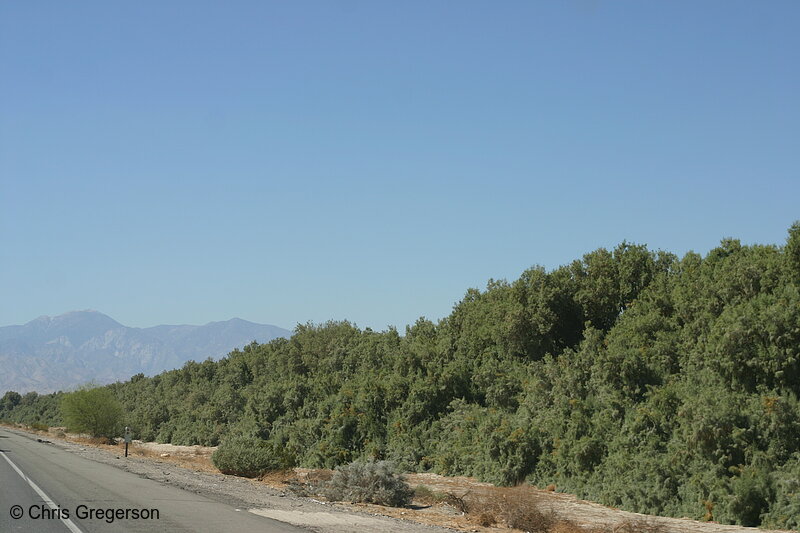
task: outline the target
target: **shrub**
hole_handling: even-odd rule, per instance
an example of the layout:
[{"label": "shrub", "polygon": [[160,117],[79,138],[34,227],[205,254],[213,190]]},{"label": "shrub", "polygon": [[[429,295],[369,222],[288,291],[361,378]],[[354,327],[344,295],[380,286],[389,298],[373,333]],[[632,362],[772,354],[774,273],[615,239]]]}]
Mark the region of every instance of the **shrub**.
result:
[{"label": "shrub", "polygon": [[471,513],[473,505],[471,501],[466,498],[469,494],[469,490],[467,493],[460,495],[450,492],[447,493],[444,502],[457,510],[463,514]]},{"label": "shrub", "polygon": [[761,522],[761,514],[767,510],[774,497],[770,476],[768,472],[752,467],[745,467],[741,469],[740,475],[731,479],[731,495],[727,502],[726,509],[727,513],[721,517],[735,522],[745,526],[758,526]]},{"label": "shrub", "polygon": [[454,499],[450,504],[460,511],[469,515],[472,522],[485,527],[503,524],[507,527],[531,533],[666,533],[667,529],[659,523],[649,518],[639,518],[619,523],[612,526],[599,526],[592,528],[581,526],[569,519],[557,515],[552,509],[545,505],[538,494],[525,485],[510,488],[494,488],[486,492],[473,495],[468,493]]},{"label": "shrub", "polygon": [[791,529],[800,530],[800,453],[796,453],[793,458],[780,468],[775,474],[775,497],[762,525],[770,528]]},{"label": "shrub", "polygon": [[551,531],[558,521],[552,511],[542,509],[539,500],[524,486],[509,488],[499,488],[491,491],[486,495],[469,502],[468,512],[480,525],[489,526],[498,522],[504,522],[508,527],[522,530],[531,533],[547,533]]},{"label": "shrub", "polygon": [[87,433],[94,437],[105,437],[110,439],[116,437],[120,429],[123,410],[119,402],[109,389],[97,387],[92,389],[91,385],[64,395],[61,401],[61,408],[63,419],[70,431],[81,433]]},{"label": "shrub", "polygon": [[36,422],[36,423],[29,424],[31,428],[38,431],[43,431],[45,432],[49,430],[49,426],[46,424],[44,424]]},{"label": "shrub", "polygon": [[329,500],[371,503],[396,507],[407,506],[411,501],[413,491],[397,473],[393,464],[386,461],[357,461],[346,465],[337,467],[331,480],[324,485],[323,493]]},{"label": "shrub", "polygon": [[257,477],[268,471],[279,470],[293,466],[294,462],[292,458],[269,442],[254,437],[236,436],[223,441],[218,448],[212,455],[212,462],[222,473],[246,477]]}]

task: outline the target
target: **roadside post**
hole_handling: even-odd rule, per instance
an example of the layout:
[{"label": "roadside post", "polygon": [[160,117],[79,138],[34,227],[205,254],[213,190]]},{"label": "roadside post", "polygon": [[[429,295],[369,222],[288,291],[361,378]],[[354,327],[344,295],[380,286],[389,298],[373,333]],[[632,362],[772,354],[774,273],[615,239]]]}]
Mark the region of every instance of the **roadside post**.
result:
[{"label": "roadside post", "polygon": [[128,458],[128,448],[129,444],[131,441],[131,435],[130,428],[126,426],[124,435],[125,449],[124,456]]}]

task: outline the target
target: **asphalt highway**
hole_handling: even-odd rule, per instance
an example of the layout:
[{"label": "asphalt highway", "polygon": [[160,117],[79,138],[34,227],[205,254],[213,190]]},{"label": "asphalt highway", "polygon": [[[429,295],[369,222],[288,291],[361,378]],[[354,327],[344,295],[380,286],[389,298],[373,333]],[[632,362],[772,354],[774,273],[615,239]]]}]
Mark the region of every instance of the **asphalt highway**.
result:
[{"label": "asphalt highway", "polygon": [[85,533],[144,532],[163,531],[172,532],[299,533],[307,530],[253,514],[223,502],[144,478],[109,465],[94,462],[21,434],[0,428],[0,532]]}]

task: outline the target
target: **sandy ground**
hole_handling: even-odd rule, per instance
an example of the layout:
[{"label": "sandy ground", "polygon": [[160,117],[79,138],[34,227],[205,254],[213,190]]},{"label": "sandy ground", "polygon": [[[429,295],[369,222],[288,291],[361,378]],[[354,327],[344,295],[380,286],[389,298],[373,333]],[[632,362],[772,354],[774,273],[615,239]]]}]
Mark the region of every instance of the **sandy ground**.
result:
[{"label": "sandy ground", "polygon": [[[425,486],[435,497],[415,500],[410,508],[392,508],[367,504],[330,503],[314,496],[313,486],[331,475],[331,471],[296,468],[288,471],[271,473],[258,481],[220,474],[209,459],[215,448],[196,446],[179,446],[134,441],[129,448],[129,458],[123,457],[123,446],[101,445],[79,436],[67,435],[52,428],[50,432],[39,437],[50,440],[55,445],[92,460],[110,464],[145,477],[224,501],[251,512],[317,531],[334,532],[432,532],[441,531],[488,532],[512,532],[500,522],[482,527],[477,512],[462,513],[457,501],[445,497],[451,494],[473,504],[505,497],[508,490],[465,477],[446,477],[428,473],[405,475],[406,480],[412,487]],[[514,489],[515,498],[521,497],[556,517],[586,528],[604,528],[611,532],[621,523],[639,523],[659,528],[663,532],[688,533],[733,533],[756,532],[766,533],[775,531],[682,519],[648,516],[609,508],[596,503],[579,500],[574,496],[526,486]]]}]

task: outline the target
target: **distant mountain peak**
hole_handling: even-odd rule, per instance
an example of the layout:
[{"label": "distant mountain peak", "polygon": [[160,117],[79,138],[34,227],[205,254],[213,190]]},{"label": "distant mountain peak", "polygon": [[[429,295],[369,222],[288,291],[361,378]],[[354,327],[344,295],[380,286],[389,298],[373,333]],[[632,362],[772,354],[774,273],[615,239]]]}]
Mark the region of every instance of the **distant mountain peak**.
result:
[{"label": "distant mountain peak", "polygon": [[188,360],[202,361],[208,358],[219,358],[254,341],[267,342],[278,337],[289,337],[291,332],[276,326],[253,323],[237,318],[221,322],[211,322],[203,326],[156,326],[145,328],[126,327],[107,315],[95,310],[79,310],[55,316],[41,316],[23,325],[0,327],[0,367],[7,371],[0,374],[0,396],[5,390],[49,392],[60,389],[67,389],[91,380],[104,383],[127,379],[138,372],[150,375],[166,370],[180,367]]},{"label": "distant mountain peak", "polygon": [[256,323],[252,322],[236,317],[235,317],[228,320],[215,322],[210,322],[207,324],[229,324],[227,323],[234,324],[254,324]]},{"label": "distant mountain peak", "polygon": [[95,310],[88,309],[86,310],[79,310],[69,311],[55,316],[41,315],[27,324],[35,322],[50,322],[50,323],[63,321],[87,319],[88,320],[101,320],[108,321],[119,324],[116,320],[105,314]]}]

